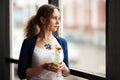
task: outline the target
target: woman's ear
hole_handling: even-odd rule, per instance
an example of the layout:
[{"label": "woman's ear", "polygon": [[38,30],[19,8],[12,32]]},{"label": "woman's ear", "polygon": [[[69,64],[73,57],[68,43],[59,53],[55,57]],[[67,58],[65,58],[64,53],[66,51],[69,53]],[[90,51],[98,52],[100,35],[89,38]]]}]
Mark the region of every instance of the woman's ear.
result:
[{"label": "woman's ear", "polygon": [[41,17],[40,18],[40,22],[43,24],[45,24],[45,18]]}]

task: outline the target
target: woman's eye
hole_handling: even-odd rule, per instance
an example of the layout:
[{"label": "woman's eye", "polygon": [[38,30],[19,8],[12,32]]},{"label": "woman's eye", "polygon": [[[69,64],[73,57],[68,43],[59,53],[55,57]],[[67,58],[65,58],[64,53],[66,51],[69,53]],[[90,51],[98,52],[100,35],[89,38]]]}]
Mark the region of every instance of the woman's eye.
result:
[{"label": "woman's eye", "polygon": [[58,18],[56,17],[51,17],[53,18],[51,19],[60,20],[59,16]]},{"label": "woman's eye", "polygon": [[54,19],[58,19],[56,17],[52,17]]}]

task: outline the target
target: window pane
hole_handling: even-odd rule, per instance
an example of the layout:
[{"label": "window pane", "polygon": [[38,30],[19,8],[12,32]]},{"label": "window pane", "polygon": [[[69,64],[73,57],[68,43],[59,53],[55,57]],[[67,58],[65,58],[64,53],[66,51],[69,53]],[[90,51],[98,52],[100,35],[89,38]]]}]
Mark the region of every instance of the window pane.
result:
[{"label": "window pane", "polygon": [[63,27],[64,25],[63,36],[67,39],[68,43],[69,50],[70,68],[71,68],[79,70],[83,70],[92,72],[105,74],[105,38],[105,0],[63,0],[63,18],[64,22]]}]

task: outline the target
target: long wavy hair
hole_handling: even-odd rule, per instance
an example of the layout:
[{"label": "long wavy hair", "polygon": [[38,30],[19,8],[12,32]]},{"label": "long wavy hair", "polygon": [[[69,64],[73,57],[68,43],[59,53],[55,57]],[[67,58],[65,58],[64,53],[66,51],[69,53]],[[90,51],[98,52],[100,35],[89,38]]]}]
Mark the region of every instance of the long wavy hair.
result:
[{"label": "long wavy hair", "polygon": [[[45,4],[41,6],[38,10],[36,14],[37,15],[32,16],[28,22],[26,27],[25,30],[25,35],[26,37],[30,37],[35,35],[40,34],[43,39],[45,36],[45,30],[48,26],[47,27],[48,23],[49,25],[50,19],[54,11],[54,9],[57,9],[59,12],[59,8],[51,4]],[[47,24],[46,22],[46,24],[42,24],[41,20],[40,22],[40,17],[44,17],[42,18],[46,19]]]}]

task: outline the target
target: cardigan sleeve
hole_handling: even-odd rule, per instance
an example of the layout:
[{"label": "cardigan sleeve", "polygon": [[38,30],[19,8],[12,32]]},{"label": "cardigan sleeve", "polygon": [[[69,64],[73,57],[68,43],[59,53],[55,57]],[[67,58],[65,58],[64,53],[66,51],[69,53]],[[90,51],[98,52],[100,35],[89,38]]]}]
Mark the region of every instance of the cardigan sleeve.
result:
[{"label": "cardigan sleeve", "polygon": [[61,45],[63,49],[64,55],[64,60],[63,60],[68,68],[69,68],[69,64],[68,51],[68,45],[66,40],[62,38],[60,38],[61,40]]},{"label": "cardigan sleeve", "polygon": [[64,43],[65,47],[65,49],[64,53],[65,51],[64,56],[65,56],[64,59],[65,64],[66,62],[67,67],[69,67],[69,63],[68,54],[68,45],[66,39]]},{"label": "cardigan sleeve", "polygon": [[30,65],[30,59],[29,55],[30,57],[29,53],[29,49],[30,51],[28,41],[26,38],[23,42],[20,53],[19,61],[18,66],[18,75],[20,79],[25,79],[26,77],[26,70]]}]

